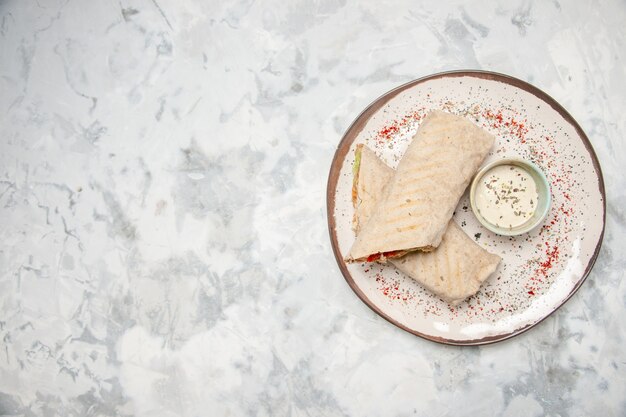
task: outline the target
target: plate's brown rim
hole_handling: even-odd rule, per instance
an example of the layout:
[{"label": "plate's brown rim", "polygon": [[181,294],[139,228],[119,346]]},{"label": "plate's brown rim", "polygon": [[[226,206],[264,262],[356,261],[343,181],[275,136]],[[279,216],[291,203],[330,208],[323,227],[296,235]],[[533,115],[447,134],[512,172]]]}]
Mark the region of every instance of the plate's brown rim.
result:
[{"label": "plate's brown rim", "polygon": [[[350,287],[363,302],[371,309],[386,320],[398,327],[410,333],[428,340],[448,345],[465,346],[480,346],[503,341],[523,333],[540,323],[555,312],[573,296],[587,278],[598,256],[602,244],[606,222],[606,200],[603,176],[597,156],[589,139],[580,126],[564,107],[549,95],[538,88],[524,81],[508,75],[489,71],[475,70],[456,70],[436,73],[408,82],[385,93],[376,99],[361,112],[347,129],[339,143],[331,164],[327,185],[327,213],[329,232],[334,255],[342,274]],[[572,125],[583,142],[591,157],[594,168],[596,172],[603,205],[602,218],[602,230],[594,252],[582,276],[564,300],[541,319],[517,329],[509,333],[470,340],[459,340],[443,338],[425,334],[409,328],[388,315],[369,299],[355,283],[339,251],[336,230],[336,224],[334,215],[336,188],[342,164],[350,147],[371,116],[391,99],[403,91],[418,84],[435,79],[449,77],[463,77],[466,76],[502,82],[519,88],[535,96],[550,106]]]}]

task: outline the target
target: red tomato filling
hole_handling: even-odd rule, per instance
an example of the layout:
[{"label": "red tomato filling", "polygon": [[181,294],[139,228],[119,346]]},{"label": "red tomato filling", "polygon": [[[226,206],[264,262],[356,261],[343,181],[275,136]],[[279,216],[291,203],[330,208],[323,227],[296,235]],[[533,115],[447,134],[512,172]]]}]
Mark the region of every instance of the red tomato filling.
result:
[{"label": "red tomato filling", "polygon": [[388,251],[390,252],[385,252],[373,254],[367,257],[366,261],[369,262],[373,262],[378,260],[383,257],[387,258],[393,257],[402,251]]}]

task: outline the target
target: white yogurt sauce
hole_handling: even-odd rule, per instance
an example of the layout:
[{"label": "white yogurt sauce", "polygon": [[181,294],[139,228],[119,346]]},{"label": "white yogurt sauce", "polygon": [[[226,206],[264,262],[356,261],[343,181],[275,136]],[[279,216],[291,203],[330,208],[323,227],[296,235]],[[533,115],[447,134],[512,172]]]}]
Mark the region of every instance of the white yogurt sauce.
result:
[{"label": "white yogurt sauce", "polygon": [[484,219],[497,227],[512,229],[523,224],[532,217],[536,209],[538,201],[537,187],[533,178],[526,170],[514,165],[499,165],[486,172],[481,179],[475,190],[475,203],[478,211]]}]

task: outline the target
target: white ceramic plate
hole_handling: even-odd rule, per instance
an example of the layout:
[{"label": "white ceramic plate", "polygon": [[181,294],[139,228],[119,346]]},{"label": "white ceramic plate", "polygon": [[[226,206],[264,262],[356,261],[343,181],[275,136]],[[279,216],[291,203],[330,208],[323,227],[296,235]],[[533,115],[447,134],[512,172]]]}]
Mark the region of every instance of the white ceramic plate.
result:
[{"label": "white ceramic plate", "polygon": [[[599,251],[603,235],[605,219],[604,185],[598,160],[588,139],[578,124],[555,100],[526,82],[501,74],[477,71],[456,71],[432,75],[406,84],[385,94],[364,110],[346,132],[335,154],[329,177],[327,195],[329,229],[334,252],[343,275],[353,290],[370,308],[395,325],[414,334],[437,342],[460,345],[479,345],[506,339],[529,329],[561,306],[581,285],[591,269]],[[551,209],[543,225],[524,235],[513,237],[498,236],[483,227],[472,214],[467,193],[462,197],[453,218],[479,245],[503,258],[498,270],[489,278],[478,293],[456,308],[439,299],[390,265],[368,264],[347,264],[342,260],[354,241],[351,223],[353,212],[351,201],[352,169],[355,146],[361,142],[372,148],[389,166],[396,167],[425,114],[434,108],[465,116],[494,134],[497,141],[484,164],[503,157],[518,157],[532,161],[544,171],[550,183],[553,199]]]}]

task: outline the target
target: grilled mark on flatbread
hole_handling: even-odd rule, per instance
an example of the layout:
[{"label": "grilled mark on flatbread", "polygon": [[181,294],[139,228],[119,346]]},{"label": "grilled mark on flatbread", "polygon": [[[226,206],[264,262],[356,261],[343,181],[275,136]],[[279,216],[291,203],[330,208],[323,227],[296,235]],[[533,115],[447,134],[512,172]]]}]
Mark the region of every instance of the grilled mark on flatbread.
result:
[{"label": "grilled mark on flatbread", "polygon": [[[364,261],[372,254],[399,251],[426,250],[439,245],[455,206],[471,178],[493,144],[494,137],[464,118],[439,111],[433,111],[424,119],[413,140],[407,149],[389,183],[388,188],[372,209],[372,221],[361,223],[362,228],[346,259],[348,261]],[[416,228],[405,228],[405,221],[414,224]],[[424,222],[422,216],[428,216],[430,221]],[[413,190],[413,194],[406,194],[407,189]]]}]

